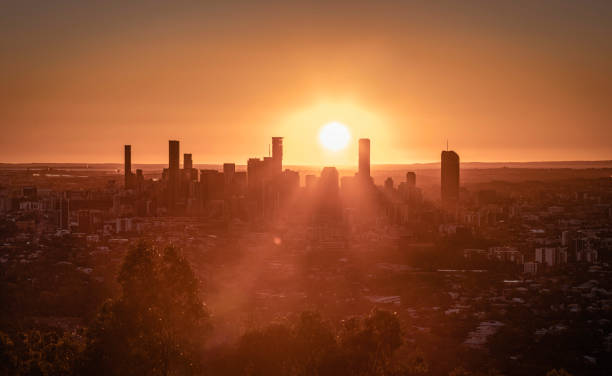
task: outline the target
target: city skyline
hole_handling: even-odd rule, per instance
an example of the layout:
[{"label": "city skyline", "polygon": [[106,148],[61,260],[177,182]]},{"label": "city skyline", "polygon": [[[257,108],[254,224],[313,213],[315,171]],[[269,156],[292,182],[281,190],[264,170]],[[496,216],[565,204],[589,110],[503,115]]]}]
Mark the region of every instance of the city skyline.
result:
[{"label": "city skyline", "polygon": [[[218,160],[244,160],[250,155],[265,154],[268,134],[283,134],[289,152],[284,156],[287,164],[312,165],[347,165],[356,151],[358,138],[370,137],[378,146],[372,154],[373,164],[432,162],[447,139],[466,161],[540,161],[612,159],[608,141],[612,136],[610,45],[612,3],[595,0],[585,7],[571,2],[505,3],[479,1],[432,4],[379,2],[330,3],[313,5],[264,2],[254,8],[238,1],[219,4],[176,3],[145,7],[138,4],[71,2],[32,5],[8,1],[2,4],[0,41],[5,57],[0,63],[5,89],[0,97],[3,114],[2,127],[12,135],[1,139],[2,162],[118,162],[113,144],[139,144],[141,162],[160,163],[164,141],[179,135],[200,164]],[[317,142],[317,131],[326,124],[334,121],[346,124],[352,137],[348,148],[339,152],[325,151]]]},{"label": "city skyline", "polygon": [[0,0],[0,280],[0,375],[385,376],[612,376],[612,0],[479,0],[175,1]]}]

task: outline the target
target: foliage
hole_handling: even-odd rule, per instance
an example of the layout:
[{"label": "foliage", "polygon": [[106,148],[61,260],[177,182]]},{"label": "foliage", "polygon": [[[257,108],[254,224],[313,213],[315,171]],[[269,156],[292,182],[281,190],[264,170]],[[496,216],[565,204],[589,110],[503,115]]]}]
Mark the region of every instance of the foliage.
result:
[{"label": "foliage", "polygon": [[376,310],[364,318],[353,318],[346,321],[337,332],[315,312],[303,312],[295,322],[283,324],[274,324],[264,328],[245,333],[234,348],[224,354],[224,361],[214,361],[209,370],[211,374],[256,375],[378,375],[395,374],[391,360],[393,354],[402,344],[399,321],[396,315],[389,312]]},{"label": "foliage", "polygon": [[106,301],[88,332],[87,344],[82,363],[82,372],[89,375],[118,374],[147,374],[151,375],[190,374],[197,372],[201,367],[200,361],[204,343],[210,328],[208,313],[198,294],[198,282],[187,261],[181,257],[175,249],[170,247],[160,251],[141,242],[127,254],[118,279],[122,289],[122,295],[117,301]]},{"label": "foliage", "polygon": [[41,375],[45,376],[62,375],[72,375],[78,358],[80,347],[71,336],[51,331],[43,332],[36,330],[31,330],[19,334],[13,340],[6,334],[0,332],[0,373],[8,375]]},{"label": "foliage", "polygon": [[558,369],[560,370],[554,369],[553,369],[548,372],[547,372],[546,376],[572,376],[572,374],[571,374],[564,369]]}]

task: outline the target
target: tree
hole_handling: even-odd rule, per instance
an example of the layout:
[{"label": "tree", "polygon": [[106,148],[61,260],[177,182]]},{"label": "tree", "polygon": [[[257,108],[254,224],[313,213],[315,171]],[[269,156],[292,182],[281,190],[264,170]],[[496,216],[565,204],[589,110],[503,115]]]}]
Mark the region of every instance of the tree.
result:
[{"label": "tree", "polygon": [[[374,311],[366,318],[353,318],[345,322],[341,330],[337,331],[316,312],[303,312],[296,320],[278,324],[273,324],[261,329],[251,330],[242,336],[234,348],[216,352],[212,359],[211,374],[237,375],[364,375],[381,375],[404,374],[408,372],[398,373],[391,366],[392,355],[401,344],[401,335],[399,321],[395,314],[384,311]],[[419,364],[415,370],[420,371],[423,364]]]},{"label": "tree", "polygon": [[39,375],[43,376],[66,375],[74,374],[75,365],[79,351],[79,345],[67,334],[54,331],[41,332],[37,330],[30,330],[14,335],[14,341],[7,335],[0,332],[0,375]]},{"label": "tree", "polygon": [[352,319],[346,321],[340,337],[340,343],[341,349],[347,361],[348,373],[356,375],[363,374],[385,374],[389,368],[391,359],[393,354],[402,344],[400,324],[397,316],[393,313],[387,311],[375,310],[368,316],[364,320]]},{"label": "tree", "polygon": [[86,349],[84,353],[82,368],[83,373],[94,375],[101,374],[118,374],[122,375],[139,374],[159,375],[182,374],[192,374],[201,369],[200,361],[204,343],[210,328],[210,320],[205,306],[199,297],[198,282],[188,262],[172,246],[161,251],[142,242],[127,253],[118,278],[123,293],[117,301],[107,301],[100,310],[94,322],[88,330]]},{"label": "tree", "polygon": [[473,376],[473,373],[469,371],[462,367],[455,367],[449,374],[449,376]]},{"label": "tree", "polygon": [[17,363],[17,359],[15,353],[14,343],[12,341],[9,336],[2,332],[0,332],[0,374],[7,375],[16,373]]},{"label": "tree", "polygon": [[547,372],[546,376],[572,376],[572,374],[571,374],[564,369],[560,368],[562,369],[556,370],[558,369],[553,369],[548,372]]}]

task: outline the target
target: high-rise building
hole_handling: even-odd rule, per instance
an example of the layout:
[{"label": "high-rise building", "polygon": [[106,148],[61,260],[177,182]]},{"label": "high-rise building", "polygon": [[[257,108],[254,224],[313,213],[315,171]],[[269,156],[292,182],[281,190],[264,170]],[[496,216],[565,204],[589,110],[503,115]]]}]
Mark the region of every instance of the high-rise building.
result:
[{"label": "high-rise building", "polygon": [[224,163],[223,166],[223,172],[225,180],[225,184],[227,188],[228,187],[232,184],[235,173],[235,163]]},{"label": "high-rise building", "polygon": [[184,168],[186,171],[190,171],[193,167],[192,158],[192,154],[190,153],[185,153],[184,156]]},{"label": "high-rise building", "polygon": [[222,200],[224,196],[224,174],[216,170],[200,170],[201,177],[200,175],[201,196],[205,202],[213,200]]},{"label": "high-rise building", "polygon": [[124,186],[126,189],[131,188],[131,180],[132,182],[131,173],[131,145],[125,145],[124,148]]},{"label": "high-rise building", "polygon": [[235,172],[232,180],[232,184],[234,188],[234,193],[237,195],[242,196],[246,195],[247,187],[247,172],[245,171],[239,171]]},{"label": "high-rise building", "polygon": [[58,228],[65,230],[70,230],[70,201],[64,194],[60,197],[58,205]]},{"label": "high-rise building", "polygon": [[273,171],[273,175],[279,175],[282,171],[283,147],[283,137],[272,137],[272,156],[274,168]]},{"label": "high-rise building", "polygon": [[264,165],[262,160],[258,158],[250,158],[247,162],[248,187],[249,192],[253,192],[257,190],[261,187],[263,180],[263,165]]},{"label": "high-rise building", "polygon": [[182,187],[185,194],[192,181],[198,181],[198,170],[193,168],[192,153],[184,153],[184,159],[183,170],[181,182],[184,186]]},{"label": "high-rise building", "polygon": [[168,208],[172,213],[175,209],[176,201],[178,196],[179,186],[179,172],[180,158],[179,141],[175,140],[169,140],[169,158],[168,181]]},{"label": "high-rise building", "polygon": [[143,170],[141,169],[136,169],[136,187],[139,192],[142,191],[144,182]]},{"label": "high-rise building", "polygon": [[394,188],[394,182],[392,178],[390,177],[389,177],[385,180],[384,185],[384,187],[386,191],[392,192]]},{"label": "high-rise building", "polygon": [[448,208],[456,205],[459,199],[460,175],[460,160],[458,154],[453,151],[442,151],[441,156],[441,198],[443,206]]},{"label": "high-rise building", "polygon": [[358,175],[362,178],[370,178],[370,139],[363,138],[359,140],[359,164]]},{"label": "high-rise building", "polygon": [[406,173],[406,180],[407,186],[410,188],[412,188],[416,187],[416,173],[411,171]]},{"label": "high-rise building", "polygon": [[337,169],[334,167],[323,167],[320,178],[316,187],[317,194],[316,201],[316,217],[320,220],[331,220],[339,218],[341,214],[341,207],[339,197],[339,175]]},{"label": "high-rise building", "polygon": [[312,174],[307,174],[309,175],[305,175],[305,185],[306,189],[311,190],[315,188],[317,180],[317,178],[316,176]]}]

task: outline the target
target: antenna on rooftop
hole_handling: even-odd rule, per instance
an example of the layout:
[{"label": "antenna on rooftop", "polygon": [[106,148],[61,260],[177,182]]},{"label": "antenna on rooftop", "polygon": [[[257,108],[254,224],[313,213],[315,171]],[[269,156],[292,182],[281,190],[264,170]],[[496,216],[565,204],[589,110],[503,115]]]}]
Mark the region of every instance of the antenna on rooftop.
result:
[{"label": "antenna on rooftop", "polygon": [[447,138],[446,147],[447,152],[449,148],[448,144],[448,140]]}]

